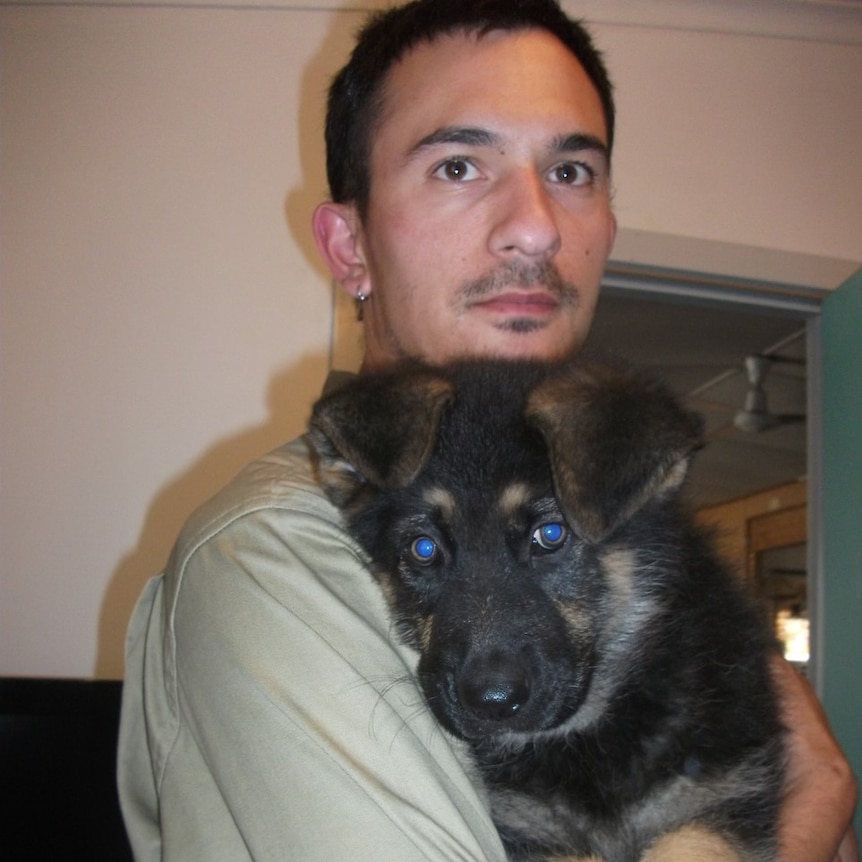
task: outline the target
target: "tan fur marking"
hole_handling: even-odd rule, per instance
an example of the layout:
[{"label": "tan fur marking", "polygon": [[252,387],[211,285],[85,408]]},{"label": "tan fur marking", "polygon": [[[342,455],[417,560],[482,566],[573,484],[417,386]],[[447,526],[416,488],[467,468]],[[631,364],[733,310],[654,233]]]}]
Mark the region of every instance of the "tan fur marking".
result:
[{"label": "tan fur marking", "polygon": [[687,826],[660,839],[642,858],[642,862],[743,862],[743,857],[720,836],[697,826]]},{"label": "tan fur marking", "polygon": [[631,593],[633,572],[636,564],[636,555],[632,549],[623,547],[611,547],[603,555],[603,570],[609,584],[619,599],[628,599]]},{"label": "tan fur marking", "polygon": [[510,485],[504,490],[499,503],[499,508],[501,512],[506,520],[510,518],[529,500],[531,495],[529,487],[526,483],[520,482],[515,482]]},{"label": "tan fur marking", "polygon": [[378,583],[385,599],[390,608],[394,608],[396,604],[396,592],[393,578],[389,573],[378,569],[377,574]]},{"label": "tan fur marking", "polygon": [[430,645],[433,629],[434,618],[432,614],[422,618],[419,622],[416,628],[417,636],[419,640],[420,646],[423,651],[428,649]]},{"label": "tan fur marking", "polygon": [[438,509],[445,519],[450,520],[454,514],[456,506],[455,499],[451,493],[444,488],[437,487],[426,490],[423,496],[425,501],[430,505]]},{"label": "tan fur marking", "polygon": [[[397,607],[396,579],[387,572],[378,570],[377,579],[382,593],[388,605],[394,611]],[[420,649],[424,650],[429,647],[433,629],[434,615],[429,615],[419,619],[414,626]]]},{"label": "tan fur marking", "polygon": [[586,629],[589,622],[589,615],[585,613],[579,606],[574,606],[566,602],[555,600],[555,604],[568,629],[572,636],[576,638],[580,637]]},{"label": "tan fur marking", "polygon": [[[594,722],[601,719],[608,702],[615,692],[617,683],[624,676],[631,636],[622,633],[638,631],[638,625],[626,621],[636,615],[652,613],[649,604],[645,601],[639,606],[633,600],[632,574],[636,560],[633,550],[622,547],[607,549],[602,560],[604,575],[613,596],[611,614],[606,626],[607,631],[615,631],[619,634],[607,645],[601,658],[600,666],[592,684],[587,698],[580,708],[560,729],[566,731],[590,727]],[[569,626],[577,623],[577,615],[559,608]]]},{"label": "tan fur marking", "polygon": [[622,514],[620,521],[626,520],[637,511],[648,501],[667,491],[673,491],[681,485],[688,471],[689,459],[684,456],[666,468],[657,469],[638,495],[632,499]]},{"label": "tan fur marking", "polygon": [[664,491],[670,489],[674,489],[682,484],[686,476],[689,466],[689,458],[682,458],[673,465],[668,472],[662,485],[659,491]]}]

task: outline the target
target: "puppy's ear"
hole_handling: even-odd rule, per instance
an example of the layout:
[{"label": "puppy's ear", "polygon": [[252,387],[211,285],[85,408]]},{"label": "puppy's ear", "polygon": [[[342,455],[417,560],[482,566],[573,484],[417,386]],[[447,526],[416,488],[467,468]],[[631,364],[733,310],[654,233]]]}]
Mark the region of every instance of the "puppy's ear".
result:
[{"label": "puppy's ear", "polygon": [[652,380],[602,365],[569,365],[535,387],[527,402],[527,418],[540,430],[548,447],[556,490],[563,511],[573,527],[588,541],[600,542],[655,496],[675,490],[683,481],[691,454],[703,444],[703,431],[701,417],[684,409],[666,387]]},{"label": "puppy's ear", "polygon": [[381,489],[404,488],[417,477],[433,449],[442,412],[453,398],[454,388],[451,382],[434,372],[423,370],[361,377],[316,402],[309,425],[311,438],[320,457],[320,478],[327,492],[339,504],[360,484],[369,483]]}]

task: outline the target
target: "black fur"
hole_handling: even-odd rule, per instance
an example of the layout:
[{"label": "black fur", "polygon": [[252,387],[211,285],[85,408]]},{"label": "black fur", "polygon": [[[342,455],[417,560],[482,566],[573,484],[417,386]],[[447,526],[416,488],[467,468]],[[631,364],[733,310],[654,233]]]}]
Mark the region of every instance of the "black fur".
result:
[{"label": "black fur", "polygon": [[744,859],[769,860],[776,853],[776,824],[783,770],[782,730],[768,668],[772,637],[738,578],[723,567],[705,534],[697,528],[678,491],[688,459],[701,444],[701,423],[656,382],[605,365],[473,362],[438,371],[417,367],[355,381],[317,404],[310,424],[323,484],[370,557],[402,638],[420,652],[416,678],[439,723],[469,743],[490,794],[493,816],[512,860],[596,855],[609,862],[637,861],[659,836],[693,823],[725,836]]}]

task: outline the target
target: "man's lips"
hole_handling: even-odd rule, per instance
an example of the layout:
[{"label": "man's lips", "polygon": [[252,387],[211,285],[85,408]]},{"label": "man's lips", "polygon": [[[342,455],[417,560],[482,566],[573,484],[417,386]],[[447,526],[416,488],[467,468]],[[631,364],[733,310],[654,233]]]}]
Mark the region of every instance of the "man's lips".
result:
[{"label": "man's lips", "polygon": [[546,315],[556,310],[559,304],[558,299],[544,291],[509,291],[480,301],[475,303],[475,306],[485,310],[502,314],[531,315]]}]

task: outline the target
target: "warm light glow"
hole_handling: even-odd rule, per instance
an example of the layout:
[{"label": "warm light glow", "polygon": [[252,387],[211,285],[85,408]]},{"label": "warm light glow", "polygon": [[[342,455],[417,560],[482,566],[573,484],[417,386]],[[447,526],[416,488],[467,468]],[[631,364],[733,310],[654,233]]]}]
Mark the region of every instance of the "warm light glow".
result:
[{"label": "warm light glow", "polygon": [[793,616],[789,610],[781,610],[776,615],[776,634],[784,645],[784,656],[789,662],[806,663],[809,659],[809,620],[803,617]]}]

